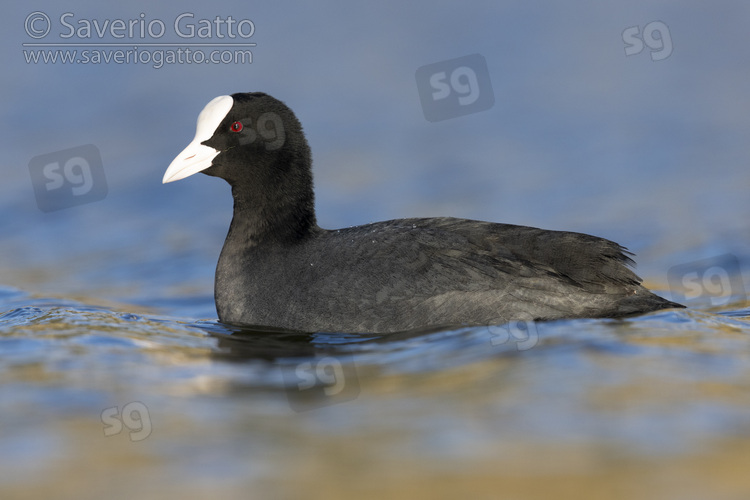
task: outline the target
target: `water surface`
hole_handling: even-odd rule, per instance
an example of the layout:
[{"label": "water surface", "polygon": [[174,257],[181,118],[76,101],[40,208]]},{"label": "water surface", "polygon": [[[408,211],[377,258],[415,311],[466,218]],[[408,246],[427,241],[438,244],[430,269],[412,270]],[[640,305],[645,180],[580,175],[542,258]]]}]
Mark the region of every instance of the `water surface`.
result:
[{"label": "water surface", "polygon": [[750,328],[746,303],[734,303],[719,311],[689,310],[667,311],[624,320],[574,320],[532,324],[533,333],[497,327],[418,332],[381,336],[238,331],[212,320],[186,321],[163,314],[127,312],[127,307],[90,306],[85,301],[46,298],[5,287],[0,302],[0,391],[3,403],[0,467],[5,498],[133,496],[198,498],[253,493],[252,497],[375,498],[413,491],[418,498],[450,498],[467,491],[484,498],[599,498],[603,497],[682,498],[736,498],[748,488],[743,468],[750,450],[749,432]]}]

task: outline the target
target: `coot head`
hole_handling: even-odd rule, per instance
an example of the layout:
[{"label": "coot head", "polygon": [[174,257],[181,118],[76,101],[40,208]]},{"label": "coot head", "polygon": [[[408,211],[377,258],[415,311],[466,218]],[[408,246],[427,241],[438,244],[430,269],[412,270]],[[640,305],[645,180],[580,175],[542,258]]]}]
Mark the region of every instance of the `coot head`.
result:
[{"label": "coot head", "polygon": [[315,225],[314,204],[311,163],[311,154],[300,123],[292,111],[282,102],[264,93],[257,92],[218,96],[207,104],[198,117],[195,138],[171,163],[164,175],[163,183],[179,180],[199,172],[224,179],[231,185],[235,203],[235,212],[246,212],[249,225],[254,221],[278,232],[292,231],[297,233]]}]

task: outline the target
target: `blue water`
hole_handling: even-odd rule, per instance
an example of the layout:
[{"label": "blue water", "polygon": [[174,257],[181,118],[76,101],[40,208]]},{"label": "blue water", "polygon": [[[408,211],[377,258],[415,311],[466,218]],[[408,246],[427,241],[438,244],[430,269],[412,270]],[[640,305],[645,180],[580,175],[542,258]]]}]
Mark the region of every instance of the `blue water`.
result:
[{"label": "blue water", "polygon": [[[248,496],[255,498],[453,498],[470,495],[479,498],[746,498],[750,487],[745,473],[750,446],[747,269],[750,264],[748,108],[750,73],[746,3],[634,2],[618,5],[589,1],[540,6],[521,2],[344,6],[334,2],[299,3],[188,2],[178,7],[137,2],[119,6],[77,1],[9,6],[0,22],[4,61],[1,134],[5,139],[0,207],[0,498],[206,498]],[[196,115],[213,96],[240,91],[265,91],[285,101],[299,116],[313,150],[318,223],[329,229],[401,217],[454,216],[589,233],[615,240],[636,252],[637,271],[649,287],[690,307],[624,320],[580,320],[374,336],[239,331],[217,322],[213,301],[213,273],[232,213],[229,187],[219,179],[197,176],[163,186],[160,179],[172,159],[193,138]],[[24,62],[25,20],[37,10],[54,22],[46,42],[120,42],[117,38],[63,40],[59,16],[70,11],[69,20],[162,19],[169,30],[177,16],[188,11],[195,21],[230,16],[255,22],[253,64],[36,64]],[[435,122],[426,121],[415,77],[418,68],[474,54],[483,55],[495,101],[489,109]],[[86,145],[97,149],[107,189],[99,199],[44,198],[49,203],[84,200],[75,206],[43,212],[33,159]],[[636,26],[640,35],[661,21],[672,50],[663,60],[656,37],[639,53],[626,56],[623,32]],[[156,42],[185,42],[170,33]],[[188,41],[228,42],[216,37]]]}]

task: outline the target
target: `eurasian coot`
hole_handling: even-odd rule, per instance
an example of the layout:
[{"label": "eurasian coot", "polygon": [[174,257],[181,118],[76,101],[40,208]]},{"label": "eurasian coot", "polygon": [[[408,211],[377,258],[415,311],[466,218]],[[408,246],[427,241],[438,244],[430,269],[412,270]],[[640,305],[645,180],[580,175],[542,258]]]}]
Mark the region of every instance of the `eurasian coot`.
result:
[{"label": "eurasian coot", "polygon": [[234,202],[233,218],[216,269],[215,298],[219,320],[232,324],[261,325],[295,330],[385,333],[434,326],[493,325],[513,320],[547,320],[563,318],[618,317],[682,306],[655,295],[639,284],[641,280],[627,266],[632,263],[625,248],[611,241],[585,234],[452,218],[418,218],[394,220],[330,231],[317,226],[314,208],[311,153],[299,121],[286,105],[265,93],[240,93],[212,99],[199,115],[195,139],[169,165],[162,182],[176,181],[198,172],[223,178],[231,185]]}]

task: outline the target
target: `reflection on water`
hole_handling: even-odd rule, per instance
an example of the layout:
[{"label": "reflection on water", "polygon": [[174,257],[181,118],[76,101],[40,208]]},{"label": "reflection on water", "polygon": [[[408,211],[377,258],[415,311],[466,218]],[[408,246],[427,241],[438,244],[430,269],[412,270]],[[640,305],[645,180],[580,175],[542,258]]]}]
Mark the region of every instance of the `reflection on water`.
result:
[{"label": "reflection on water", "polygon": [[468,494],[483,498],[739,498],[750,489],[745,467],[750,464],[750,330],[747,303],[735,302],[721,311],[670,311],[624,320],[576,320],[537,324],[538,343],[529,349],[520,349],[513,342],[495,343],[492,328],[424,331],[385,336],[363,336],[231,328],[213,321],[184,322],[157,315],[127,313],[124,308],[91,307],[80,301],[35,297],[11,288],[0,289],[0,393],[3,402],[0,435],[0,490],[3,498],[61,498],[156,497],[213,498],[220,496],[261,498],[286,497],[325,498],[454,498]]}]

